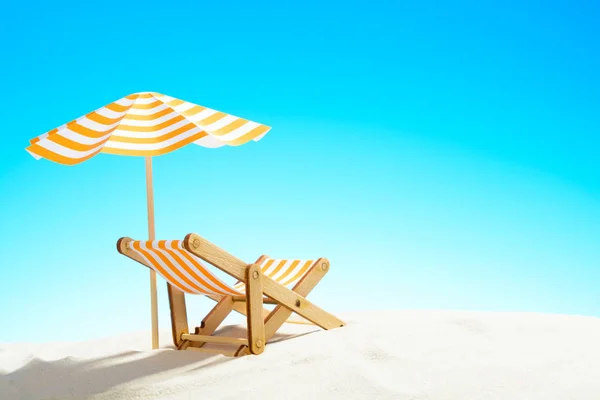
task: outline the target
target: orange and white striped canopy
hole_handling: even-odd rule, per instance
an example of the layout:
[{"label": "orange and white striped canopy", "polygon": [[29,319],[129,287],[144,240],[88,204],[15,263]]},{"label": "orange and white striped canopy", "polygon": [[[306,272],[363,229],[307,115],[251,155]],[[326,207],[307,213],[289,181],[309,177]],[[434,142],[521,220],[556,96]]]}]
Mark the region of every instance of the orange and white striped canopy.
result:
[{"label": "orange and white striped canopy", "polygon": [[129,95],[31,140],[26,150],[37,159],[44,158],[57,163],[68,165],[79,164],[100,153],[133,156],[157,156],[171,152],[191,143],[204,147],[238,146],[253,140],[258,141],[269,131],[270,127],[225,113],[154,92],[144,92]]}]

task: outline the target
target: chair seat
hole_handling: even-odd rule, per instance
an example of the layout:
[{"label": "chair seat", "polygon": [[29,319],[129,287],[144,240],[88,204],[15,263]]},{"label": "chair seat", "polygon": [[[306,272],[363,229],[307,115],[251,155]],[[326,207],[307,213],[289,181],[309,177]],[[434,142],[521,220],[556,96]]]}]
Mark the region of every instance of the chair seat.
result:
[{"label": "chair seat", "polygon": [[[173,286],[188,294],[241,296],[245,295],[245,284],[241,282],[236,283],[233,287],[224,282],[212,273],[208,265],[202,260],[186,250],[183,246],[181,240],[160,240],[156,241],[132,241],[128,243],[128,247],[142,258],[148,265]],[[310,269],[316,261],[312,260],[286,260],[265,258],[259,266],[263,274],[284,286],[290,287],[297,283]]]}]

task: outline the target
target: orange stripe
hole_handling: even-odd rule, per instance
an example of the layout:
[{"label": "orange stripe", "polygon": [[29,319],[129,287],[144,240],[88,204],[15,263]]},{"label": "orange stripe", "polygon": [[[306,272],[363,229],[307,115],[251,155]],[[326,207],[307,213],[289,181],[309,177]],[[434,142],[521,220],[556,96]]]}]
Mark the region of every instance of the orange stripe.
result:
[{"label": "orange stripe", "polygon": [[[192,287],[196,290],[202,293],[206,293],[201,287],[197,285],[186,276],[182,273],[180,268],[177,268],[181,265],[176,265],[171,262],[164,254],[157,250],[156,253],[161,259],[163,263],[167,264],[172,271],[187,284]],[[158,249],[163,250],[169,252],[166,246],[166,241],[161,239],[158,243]]]},{"label": "orange stripe", "polygon": [[186,119],[182,115],[177,115],[169,120],[168,120],[157,125],[149,126],[139,126],[127,125],[122,122],[119,126],[119,130],[134,132],[153,132],[170,126]]},{"label": "orange stripe", "polygon": [[37,155],[46,159],[60,164],[67,165],[75,165],[85,161],[89,159],[97,154],[101,152],[101,149],[85,157],[78,159],[69,158],[53,152],[37,144],[33,144],[26,149]]},{"label": "orange stripe", "polygon": [[236,129],[240,128],[248,122],[249,121],[244,119],[240,118],[238,120],[234,121],[227,125],[217,130],[212,130],[210,131],[211,135],[215,135],[220,136],[231,132]]},{"label": "orange stripe", "polygon": [[[235,290],[230,288],[226,285],[221,282],[217,279],[205,268],[196,260],[191,259],[190,262],[198,269],[203,271],[204,275],[210,282],[204,281],[202,282],[218,294],[229,295],[236,292]],[[183,250],[181,253],[185,258],[189,259],[189,254],[186,254],[187,250]]]},{"label": "orange stripe", "polygon": [[144,99],[150,98],[154,96],[153,95],[152,93],[142,93],[144,94],[139,94],[138,93],[137,98]]},{"label": "orange stripe", "polygon": [[271,266],[274,261],[274,259],[269,259],[261,268],[261,270],[263,273]]},{"label": "orange stripe", "polygon": [[[147,144],[151,144],[160,143],[175,137],[192,129],[198,129],[192,122],[188,124],[168,133],[161,136],[150,138],[138,138],[123,136],[118,135],[118,132],[111,136],[111,141],[124,143]],[[204,136],[208,135],[205,132],[201,131],[204,135]]]},{"label": "orange stripe", "polygon": [[89,119],[94,122],[105,125],[111,125],[118,122],[122,119],[122,117],[114,118],[109,118],[102,115],[94,111],[94,112],[87,114],[85,117]]},{"label": "orange stripe", "polygon": [[217,111],[216,113],[198,122],[197,123],[197,124],[204,125],[208,125],[218,121],[228,115],[222,112]]},{"label": "orange stripe", "polygon": [[[208,273],[206,277],[212,282],[219,287],[223,289],[228,292],[232,290],[214,277],[212,274]],[[203,266],[193,259],[192,255],[186,250],[181,252],[182,255],[189,261],[194,264],[197,268],[202,268],[200,269],[206,270]]]},{"label": "orange stripe", "polygon": [[304,275],[308,269],[314,262],[315,261],[306,261],[305,265],[301,268],[299,272],[297,273],[291,278],[283,282],[283,278],[279,279],[278,282],[285,286],[295,281]]},{"label": "orange stripe", "polygon": [[237,139],[228,142],[226,143],[232,146],[238,146],[244,144],[266,132],[270,129],[270,127],[262,125],[258,127],[257,127],[246,134]]},{"label": "orange stripe", "polygon": [[117,105],[116,101],[105,106],[104,107],[112,111],[117,112],[124,112],[128,110],[131,106],[126,106],[118,104]]},{"label": "orange stripe", "polygon": [[147,115],[126,114],[126,115],[123,120],[123,122],[130,120],[147,121],[157,119],[174,111],[170,108],[166,108],[166,109],[157,112],[153,114]]},{"label": "orange stripe", "polygon": [[170,152],[176,150],[201,138],[207,135],[203,132],[193,135],[186,139],[169,146],[156,150],[129,150],[106,147],[103,148],[102,152],[106,154],[111,154],[127,156],[159,156]]},{"label": "orange stripe", "polygon": [[[198,290],[204,293],[209,293],[206,290],[214,292],[221,294],[226,294],[217,289],[211,287],[213,286],[209,284],[204,279],[188,266],[180,256],[181,250],[176,247],[178,246],[173,244],[175,241],[172,242],[172,247],[175,247],[177,251],[168,249],[165,246],[164,250],[168,252],[175,260],[181,268],[182,268],[186,271],[195,279],[208,288],[207,290],[200,288],[198,286]],[[198,267],[197,267],[199,269],[203,269]]]},{"label": "orange stripe", "polygon": [[75,120],[66,124],[67,127],[74,132],[87,137],[97,139],[101,137],[114,131],[120,125],[117,125],[112,128],[108,129],[105,131],[99,131],[88,128],[78,124]]},{"label": "orange stripe", "polygon": [[283,281],[286,277],[290,275],[290,274],[297,265],[299,264],[300,260],[293,260],[291,264],[284,272],[281,276],[277,278],[278,283],[279,282]]},{"label": "orange stripe", "polygon": [[110,141],[110,136],[107,138],[95,144],[83,144],[72,140],[66,137],[59,134],[54,135],[50,136],[46,139],[48,140],[61,145],[67,148],[78,151],[82,151],[82,152],[91,150],[99,147],[100,151],[102,147],[109,139]]},{"label": "orange stripe", "polygon": [[[34,144],[40,141],[41,140],[39,136],[30,140],[30,144]],[[48,132],[46,132],[47,134],[46,138],[47,137],[51,135],[56,133],[59,130],[56,128]]]},{"label": "orange stripe", "polygon": [[269,277],[272,277],[282,269],[286,262],[286,260],[281,260],[280,262],[273,271],[268,274]]},{"label": "orange stripe", "polygon": [[196,105],[193,106],[193,107],[185,111],[181,112],[181,114],[189,117],[197,114],[202,111],[206,109],[207,108],[202,106]]},{"label": "orange stripe", "polygon": [[144,104],[134,103],[131,107],[134,109],[142,110],[146,110],[154,108],[162,104],[163,104],[160,100],[156,100],[156,101],[152,103]]},{"label": "orange stripe", "polygon": [[174,99],[166,103],[164,103],[172,107],[176,107],[177,106],[186,103],[182,100],[178,99],[174,98]]},{"label": "orange stripe", "polygon": [[[207,271],[206,277],[213,283],[220,288],[226,291],[227,292],[231,292],[231,288],[230,288],[222,282],[217,279],[214,275]],[[187,260],[196,266],[196,268],[202,269],[202,270],[206,271],[206,268],[192,257],[192,255],[186,250],[185,250],[180,253],[187,259]]]},{"label": "orange stripe", "polygon": [[[159,263],[156,262],[149,252],[141,248],[140,242],[133,241],[132,245],[134,249],[144,255],[148,262],[150,262],[151,266],[172,284],[180,289],[181,291],[190,293],[190,291],[174,279],[167,271],[162,268]],[[146,247],[151,243],[146,242]]]},{"label": "orange stripe", "polygon": [[182,268],[195,279],[208,288],[206,289],[197,289],[204,293],[212,293],[225,294],[219,290],[214,288],[210,285],[199,275],[194,270],[187,266],[187,264],[181,258],[179,253],[172,250],[166,249],[167,252],[174,258],[178,265]]}]

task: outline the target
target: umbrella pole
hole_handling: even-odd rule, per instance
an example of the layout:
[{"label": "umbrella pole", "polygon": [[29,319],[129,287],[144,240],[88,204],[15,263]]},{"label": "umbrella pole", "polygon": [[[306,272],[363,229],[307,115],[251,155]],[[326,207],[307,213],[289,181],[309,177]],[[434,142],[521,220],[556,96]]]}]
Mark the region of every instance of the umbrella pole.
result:
[{"label": "umbrella pole", "polygon": [[[153,188],[152,177],[152,157],[145,157],[146,175],[147,202],[148,220],[148,232],[149,240],[154,241],[155,237],[154,208]],[[159,346],[157,301],[157,295],[156,272],[151,269],[150,274],[151,310],[152,326],[152,349],[157,349]]]}]

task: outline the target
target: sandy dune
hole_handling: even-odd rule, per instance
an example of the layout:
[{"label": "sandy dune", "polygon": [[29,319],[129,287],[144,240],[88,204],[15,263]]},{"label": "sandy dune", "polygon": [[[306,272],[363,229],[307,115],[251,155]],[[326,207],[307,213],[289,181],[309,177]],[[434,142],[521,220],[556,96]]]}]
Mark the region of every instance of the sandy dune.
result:
[{"label": "sandy dune", "polygon": [[[235,359],[195,352],[173,351],[169,344],[169,332],[162,334],[163,349],[148,352],[149,336],[146,332],[95,341],[75,343],[30,344],[16,343],[0,344],[0,399],[309,399],[313,398],[332,399],[464,400],[477,399],[519,400],[523,399],[600,400],[600,318],[531,314],[412,311],[389,311],[341,315],[348,323],[348,327],[327,332],[308,326],[288,325],[262,355]],[[234,325],[219,333],[243,336],[243,331]]]}]

